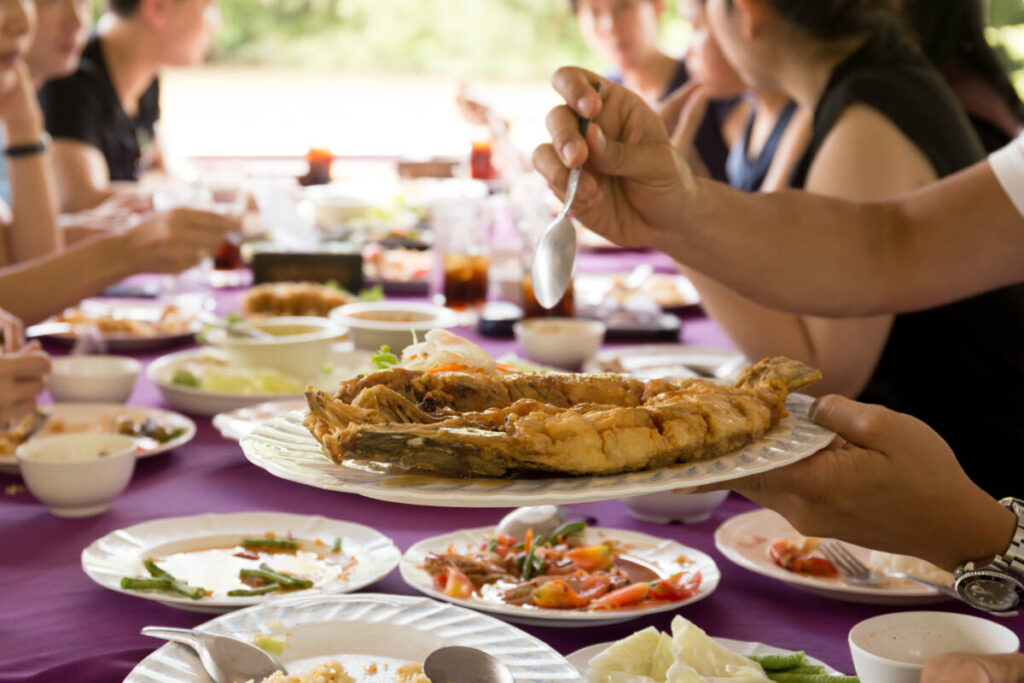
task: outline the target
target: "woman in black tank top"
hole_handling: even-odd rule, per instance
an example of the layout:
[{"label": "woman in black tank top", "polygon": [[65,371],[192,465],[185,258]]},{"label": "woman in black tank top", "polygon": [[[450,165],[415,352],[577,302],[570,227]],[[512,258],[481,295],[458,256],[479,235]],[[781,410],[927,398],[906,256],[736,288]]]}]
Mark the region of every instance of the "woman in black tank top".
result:
[{"label": "woman in black tank top", "polygon": [[[897,26],[894,3],[883,0],[751,0],[734,6],[729,0],[708,0],[708,17],[725,52],[751,87],[781,90],[815,113],[811,143],[791,174],[792,187],[859,200],[878,200],[905,193],[984,158],[983,150],[964,112],[938,72],[918,53]],[[957,453],[970,477],[996,496],[1014,492],[997,458],[1003,453],[1024,452],[1024,394],[1018,389],[1024,374],[1024,287],[1014,287],[915,314],[851,320],[829,320],[785,314],[754,305],[720,288],[704,297],[707,310],[750,358],[783,353],[821,367],[825,377],[817,391],[841,393],[915,415],[939,431]]]}]

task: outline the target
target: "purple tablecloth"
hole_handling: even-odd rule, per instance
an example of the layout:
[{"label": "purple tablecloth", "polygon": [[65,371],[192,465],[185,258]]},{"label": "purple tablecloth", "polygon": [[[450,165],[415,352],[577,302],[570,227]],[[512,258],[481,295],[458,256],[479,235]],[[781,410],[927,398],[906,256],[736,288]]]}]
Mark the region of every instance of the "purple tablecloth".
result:
[{"label": "purple tablecloth", "polygon": [[[148,623],[191,628],[211,618],[103,589],[87,578],[80,568],[80,553],[90,542],[116,529],[161,517],[260,510],[322,515],[369,525],[390,536],[403,551],[422,538],[460,528],[495,523],[507,510],[426,508],[381,502],[348,494],[325,491],[281,480],[247,463],[237,443],[222,439],[207,419],[199,418],[196,440],[173,452],[139,461],[132,482],[106,515],[75,520],[54,518],[28,492],[6,493],[0,500],[0,606],[0,681],[46,681],[107,682],[121,679],[159,644],[138,634]],[[846,637],[854,623],[894,608],[844,603],[812,595],[735,566],[714,549],[713,530],[726,519],[755,506],[733,494],[709,521],[691,526],[647,524],[630,518],[620,500],[573,506],[579,513],[596,517],[601,526],[628,529],[669,538],[711,554],[723,572],[717,592],[701,602],[682,608],[681,613],[713,635],[762,642],[785,648],[802,649],[841,670],[853,672]],[[524,628],[565,654],[588,645],[618,639],[650,624],[667,630],[672,612],[617,625],[594,628]],[[702,317],[684,320],[682,342],[718,346],[729,344],[715,325]],[[622,270],[650,255],[614,254],[589,257],[583,262],[587,270]],[[141,376],[129,404],[164,406],[155,386]],[[366,591],[413,594],[395,571]],[[481,342],[495,354],[514,349],[514,342]],[[218,293],[221,309],[232,309],[238,293]],[[1023,620],[1013,619],[1005,623],[1024,637]],[[0,488],[20,482],[16,476],[0,475]],[[944,603],[936,608],[971,612],[954,603]],[[160,354],[146,354],[137,357],[148,362]],[[659,257],[659,270],[672,267]]]}]

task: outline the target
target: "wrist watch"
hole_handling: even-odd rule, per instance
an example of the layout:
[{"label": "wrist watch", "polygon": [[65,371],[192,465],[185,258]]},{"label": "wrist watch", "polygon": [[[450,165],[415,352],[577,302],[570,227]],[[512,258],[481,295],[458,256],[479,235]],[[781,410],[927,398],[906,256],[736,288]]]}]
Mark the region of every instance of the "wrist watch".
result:
[{"label": "wrist watch", "polygon": [[1018,608],[1024,600],[1024,500],[1006,497],[999,502],[1017,515],[1017,526],[1009,548],[986,565],[977,568],[972,561],[959,566],[955,571],[954,588],[963,600],[975,607],[989,612],[997,616],[1016,616]]}]

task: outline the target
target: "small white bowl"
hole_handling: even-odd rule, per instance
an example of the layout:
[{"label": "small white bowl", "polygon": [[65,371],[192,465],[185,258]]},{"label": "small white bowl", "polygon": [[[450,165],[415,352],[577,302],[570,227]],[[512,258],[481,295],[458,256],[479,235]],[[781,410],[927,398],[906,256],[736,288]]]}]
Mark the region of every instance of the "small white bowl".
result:
[{"label": "small white bowl", "polygon": [[981,654],[1017,653],[1020,641],[1013,631],[986,618],[955,613],[930,611],[913,611],[886,614],[862,621],[852,628],[848,639],[856,672],[862,681],[884,681],[888,683],[918,683],[924,663],[933,656],[954,652]]},{"label": "small white bowl", "polygon": [[675,493],[668,491],[628,498],[624,500],[629,515],[637,519],[653,523],[666,524],[677,522],[692,524],[702,522],[710,518],[712,511],[721,505],[729,495],[728,490],[703,493]]},{"label": "small white bowl", "polygon": [[349,328],[352,340],[356,348],[376,351],[383,345],[388,345],[393,353],[398,354],[407,346],[413,343],[413,333],[420,339],[430,330],[437,328],[447,329],[459,325],[459,316],[450,309],[432,304],[411,302],[384,302],[352,303],[335,309],[328,316],[335,323]]},{"label": "small white bowl", "polygon": [[321,372],[328,359],[332,344],[345,332],[338,324],[322,317],[306,316],[281,316],[250,322],[248,326],[274,335],[270,338],[231,337],[225,330],[213,330],[206,337],[210,343],[225,350],[228,359],[232,364],[247,367],[271,368],[304,379],[312,378]]},{"label": "small white bowl", "polygon": [[114,355],[74,355],[51,358],[52,367],[48,382],[48,388],[53,399],[58,402],[85,402],[124,403],[131,395],[137,377],[142,367],[140,362],[132,358]]},{"label": "small white bowl", "polygon": [[131,478],[135,465],[137,449],[135,441],[128,436],[116,434],[67,434],[36,438],[18,447],[16,452],[21,474],[28,489],[57,517],[85,517],[101,514],[109,509],[115,497],[125,489]]},{"label": "small white bowl", "polygon": [[527,319],[516,323],[513,328],[515,336],[524,354],[529,358],[538,362],[563,368],[575,368],[596,353],[602,344],[606,331],[606,325],[600,321],[576,318],[551,317]]}]

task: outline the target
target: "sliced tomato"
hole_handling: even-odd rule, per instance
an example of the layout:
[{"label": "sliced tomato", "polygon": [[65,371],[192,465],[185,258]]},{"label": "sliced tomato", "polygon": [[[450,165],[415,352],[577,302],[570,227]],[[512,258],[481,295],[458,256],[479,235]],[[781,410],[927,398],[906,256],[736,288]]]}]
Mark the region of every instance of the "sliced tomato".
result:
[{"label": "sliced tomato", "polygon": [[473,595],[475,588],[473,584],[465,574],[456,568],[448,565],[445,570],[445,574],[444,595],[459,599],[467,599]]},{"label": "sliced tomato", "polygon": [[697,593],[702,581],[702,574],[698,571],[690,573],[680,572],[666,578],[651,583],[650,597],[655,600],[676,601],[688,599]]},{"label": "sliced tomato", "polygon": [[562,609],[578,608],[586,606],[590,600],[579,595],[564,581],[557,579],[545,583],[533,591],[533,603],[538,607]]},{"label": "sliced tomato", "polygon": [[632,584],[609,593],[591,603],[591,608],[596,610],[609,609],[616,609],[636,604],[647,597],[651,588],[649,583],[645,582],[641,582]]},{"label": "sliced tomato", "polygon": [[603,544],[572,549],[564,553],[564,556],[572,561],[576,566],[585,571],[591,572],[598,571],[605,571],[611,568],[614,562],[614,557],[610,547]]}]

